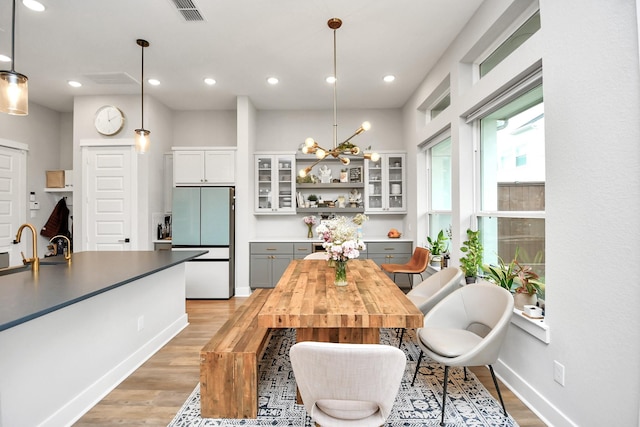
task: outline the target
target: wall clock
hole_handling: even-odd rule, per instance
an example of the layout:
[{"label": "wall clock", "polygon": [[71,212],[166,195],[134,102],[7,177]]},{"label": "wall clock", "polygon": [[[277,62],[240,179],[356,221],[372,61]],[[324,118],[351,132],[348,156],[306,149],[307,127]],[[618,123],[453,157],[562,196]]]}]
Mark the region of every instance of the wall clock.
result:
[{"label": "wall clock", "polygon": [[117,134],[124,126],[124,115],[121,110],[116,107],[107,105],[99,108],[96,113],[94,123],[96,130],[103,135],[109,136]]}]

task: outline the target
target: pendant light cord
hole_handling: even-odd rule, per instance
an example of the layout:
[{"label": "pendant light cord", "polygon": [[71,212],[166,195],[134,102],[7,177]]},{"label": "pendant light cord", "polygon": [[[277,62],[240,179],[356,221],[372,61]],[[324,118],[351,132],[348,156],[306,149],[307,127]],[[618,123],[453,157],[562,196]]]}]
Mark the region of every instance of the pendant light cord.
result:
[{"label": "pendant light cord", "polygon": [[333,148],[335,149],[337,146],[337,90],[337,55],[336,33],[337,29],[333,29],[333,77],[334,77],[333,84],[333,114],[334,118],[333,133]]},{"label": "pendant light cord", "polygon": [[11,52],[11,72],[15,74],[15,68],[14,64],[15,60],[15,32],[16,10],[16,0],[13,0],[12,19],[12,31]]},{"label": "pendant light cord", "polygon": [[144,99],[144,48],[144,44],[141,44],[141,51],[142,49],[141,58],[141,129],[144,130],[144,105],[143,107]]}]

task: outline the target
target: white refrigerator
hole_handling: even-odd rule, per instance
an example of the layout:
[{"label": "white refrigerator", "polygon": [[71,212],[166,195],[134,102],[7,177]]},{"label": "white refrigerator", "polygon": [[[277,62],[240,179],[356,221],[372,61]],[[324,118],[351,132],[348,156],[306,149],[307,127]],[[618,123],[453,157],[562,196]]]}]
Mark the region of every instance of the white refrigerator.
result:
[{"label": "white refrigerator", "polygon": [[186,250],[201,249],[208,250],[208,253],[186,263],[186,297],[190,299],[227,299],[234,295],[235,286],[234,273],[234,226],[235,212],[234,208],[235,192],[233,187],[174,187],[173,192],[172,223],[172,250]]}]

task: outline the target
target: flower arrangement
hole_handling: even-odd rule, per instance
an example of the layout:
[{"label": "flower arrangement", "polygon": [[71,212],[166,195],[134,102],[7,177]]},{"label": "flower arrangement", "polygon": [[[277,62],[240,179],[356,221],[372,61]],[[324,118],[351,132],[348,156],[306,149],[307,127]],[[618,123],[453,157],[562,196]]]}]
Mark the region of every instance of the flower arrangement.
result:
[{"label": "flower arrangement", "polygon": [[364,243],[359,237],[353,224],[358,225],[356,221],[363,222],[367,216],[361,215],[353,219],[342,216],[335,217],[335,218],[322,223],[315,229],[324,242],[323,245],[327,253],[330,260],[339,261],[347,261],[358,257],[361,250],[367,249]]},{"label": "flower arrangement", "polygon": [[314,216],[306,216],[302,219],[307,226],[308,230],[307,238],[312,238],[313,236],[313,232],[312,228],[317,222],[317,218]]}]

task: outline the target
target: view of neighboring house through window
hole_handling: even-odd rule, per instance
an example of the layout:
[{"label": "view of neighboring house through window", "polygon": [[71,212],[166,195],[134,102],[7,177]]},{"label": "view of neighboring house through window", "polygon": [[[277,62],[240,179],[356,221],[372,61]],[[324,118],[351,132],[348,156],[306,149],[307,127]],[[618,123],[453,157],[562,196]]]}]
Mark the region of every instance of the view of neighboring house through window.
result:
[{"label": "view of neighboring house through window", "polygon": [[484,248],[484,263],[496,264],[499,256],[507,263],[513,259],[517,249],[519,253],[518,259],[522,264],[531,265],[544,282],[545,266],[545,164],[544,107],[542,96],[542,86],[538,86],[480,120],[481,140],[480,165],[480,209],[478,213],[478,224]]},{"label": "view of neighboring house through window", "polygon": [[447,138],[431,146],[428,150],[428,164],[430,189],[429,218],[429,236],[435,238],[441,230],[447,231],[451,226],[452,217],[451,212],[452,207],[451,182],[452,178],[451,157],[451,137]]}]

